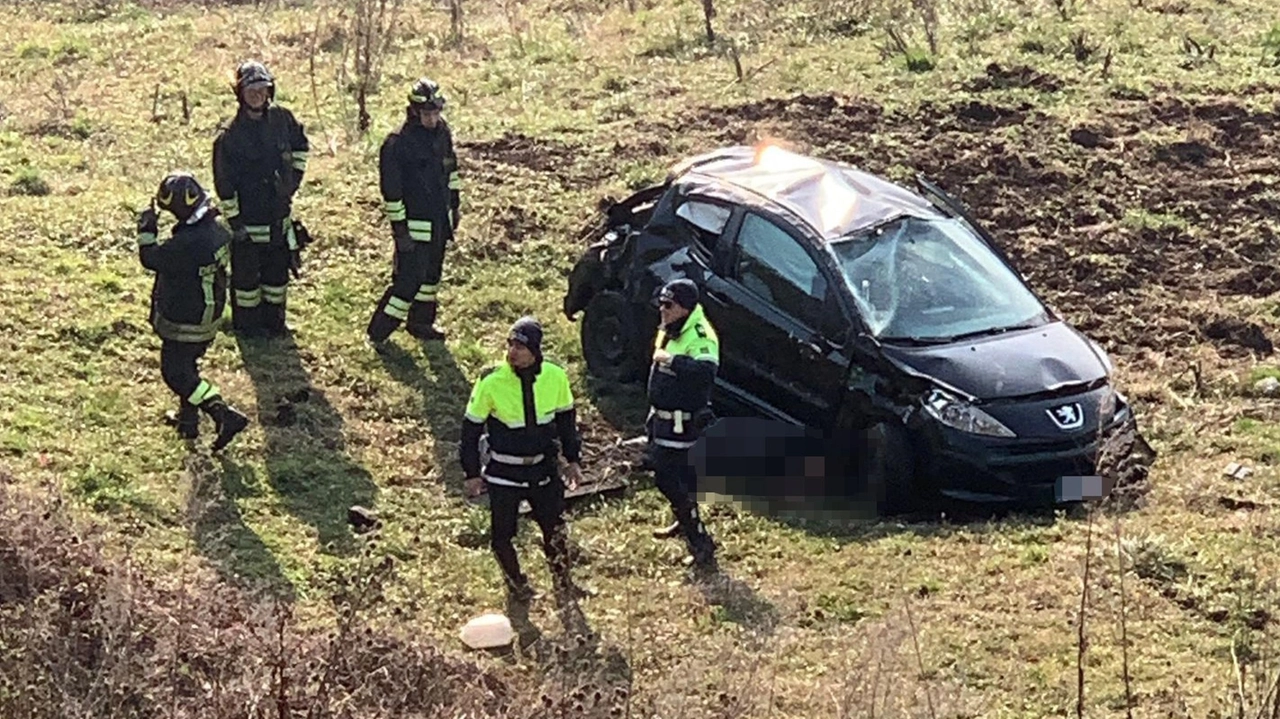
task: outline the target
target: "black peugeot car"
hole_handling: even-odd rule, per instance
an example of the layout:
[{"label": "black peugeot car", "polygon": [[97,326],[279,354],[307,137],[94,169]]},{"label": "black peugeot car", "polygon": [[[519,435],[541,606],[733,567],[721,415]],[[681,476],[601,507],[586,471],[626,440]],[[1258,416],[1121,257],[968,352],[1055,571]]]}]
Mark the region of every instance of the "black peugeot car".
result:
[{"label": "black peugeot car", "polygon": [[571,321],[582,312],[581,339],[589,373],[608,381],[642,382],[659,320],[651,299],[662,283],[685,276],[700,285],[706,314],[720,333],[722,358],[713,401],[720,416],[754,416],[818,429],[844,463],[835,470],[869,483],[884,510],[906,509],[937,494],[973,501],[1071,502],[1099,471],[1100,447],[1119,432],[1136,439],[1146,467],[1155,455],[1138,434],[1132,408],[1112,384],[1110,359],[1101,347],[1052,313],[1024,281],[995,242],[953,198],[920,176],[916,192],[851,166],[766,145],[728,147],[691,158],[673,168],[665,180],[607,208],[606,232],[586,250],[571,273],[563,310]]}]

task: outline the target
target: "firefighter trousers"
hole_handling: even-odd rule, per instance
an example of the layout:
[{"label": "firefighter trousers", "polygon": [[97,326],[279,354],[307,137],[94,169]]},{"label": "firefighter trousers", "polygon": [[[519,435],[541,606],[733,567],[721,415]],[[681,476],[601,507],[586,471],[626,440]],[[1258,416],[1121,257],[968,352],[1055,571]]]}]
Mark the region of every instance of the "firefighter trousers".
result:
[{"label": "firefighter trousers", "polygon": [[681,532],[696,562],[707,563],[713,558],[715,545],[701,518],[696,497],[697,469],[691,464],[688,449],[677,449],[651,444],[649,449],[656,486],[670,504]]},{"label": "firefighter trousers", "polygon": [[522,572],[513,541],[517,534],[520,502],[527,499],[534,520],[542,531],[544,553],[557,584],[568,583],[569,561],[566,525],[563,515],[564,505],[564,484],[554,475],[544,486],[514,487],[487,482],[491,525],[491,546],[509,589],[518,590],[527,585],[527,578]]},{"label": "firefighter trousers", "polygon": [[367,333],[370,339],[378,342],[385,341],[403,322],[409,334],[426,339],[432,335],[437,314],[439,285],[442,275],[444,251],[448,238],[438,237],[428,241],[411,241],[404,252],[398,245],[394,252],[392,280],[379,302],[369,322]]},{"label": "firefighter trousers", "polygon": [[209,342],[196,343],[162,340],[160,362],[161,373],[164,383],[179,398],[178,425],[179,433],[193,434],[198,423],[198,408],[207,402],[221,398],[218,388],[201,377],[198,364],[210,346]]},{"label": "firefighter trousers", "polygon": [[260,243],[249,240],[238,240],[231,244],[232,325],[236,333],[281,335],[285,333],[286,302],[292,253],[283,238],[277,242],[274,237],[271,243]]}]

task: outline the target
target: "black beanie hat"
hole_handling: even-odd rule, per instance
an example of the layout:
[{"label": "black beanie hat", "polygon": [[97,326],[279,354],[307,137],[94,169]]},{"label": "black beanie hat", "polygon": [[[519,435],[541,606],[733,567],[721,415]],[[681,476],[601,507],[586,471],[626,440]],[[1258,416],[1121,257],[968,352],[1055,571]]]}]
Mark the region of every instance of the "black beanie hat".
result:
[{"label": "black beanie hat", "polygon": [[542,327],[536,318],[529,316],[525,316],[516,321],[511,328],[508,339],[519,342],[529,349],[538,361],[542,360],[541,344],[543,335]]},{"label": "black beanie hat", "polygon": [[659,296],[659,301],[671,301],[688,310],[693,310],[699,299],[699,291],[697,285],[690,279],[677,279],[666,284],[662,289]]}]

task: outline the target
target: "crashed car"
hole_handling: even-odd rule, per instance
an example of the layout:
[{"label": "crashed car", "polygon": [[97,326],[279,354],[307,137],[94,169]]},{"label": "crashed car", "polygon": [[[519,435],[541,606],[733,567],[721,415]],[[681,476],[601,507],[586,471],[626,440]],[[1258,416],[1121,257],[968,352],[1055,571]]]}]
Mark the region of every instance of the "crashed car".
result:
[{"label": "crashed car", "polygon": [[721,363],[712,401],[718,415],[760,417],[819,430],[845,463],[827,471],[861,477],[885,510],[907,509],[929,496],[977,501],[1071,502],[1071,483],[1097,477],[1100,446],[1108,437],[1127,431],[1153,459],[1137,431],[1134,412],[1111,380],[1112,366],[1105,350],[1047,309],[992,238],[954,198],[920,175],[916,192],[851,166],[766,145],[727,147],[690,158],[671,169],[666,179],[606,208],[602,236],[585,251],[571,272],[563,310],[572,322],[581,314],[580,336],[588,373],[610,382],[644,382],[659,318],[652,297],[665,282],[687,276],[701,287],[703,308],[721,337]]}]

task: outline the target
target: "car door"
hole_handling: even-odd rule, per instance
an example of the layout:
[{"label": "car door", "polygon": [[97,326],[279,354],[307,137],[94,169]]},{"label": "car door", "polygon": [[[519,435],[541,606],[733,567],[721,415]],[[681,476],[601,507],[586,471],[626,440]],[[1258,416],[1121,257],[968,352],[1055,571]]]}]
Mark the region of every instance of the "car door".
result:
[{"label": "car door", "polygon": [[847,323],[837,298],[838,287],[831,272],[808,244],[775,218],[754,209],[746,209],[733,231],[718,292],[727,320],[726,331],[740,354],[738,371],[743,388],[762,401],[766,414],[816,427],[826,427],[841,397],[849,360],[844,352]]},{"label": "car door", "polygon": [[729,241],[741,221],[742,209],[734,204],[721,199],[692,194],[681,200],[674,213],[685,225],[693,240],[690,246],[690,257],[703,268],[701,304],[707,317],[719,335],[721,354],[716,381],[720,401],[727,400],[732,411],[751,410],[743,389],[753,375],[743,361],[749,354],[741,339],[749,334],[751,328],[729,297],[725,274],[730,262]]}]

